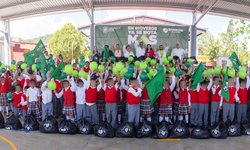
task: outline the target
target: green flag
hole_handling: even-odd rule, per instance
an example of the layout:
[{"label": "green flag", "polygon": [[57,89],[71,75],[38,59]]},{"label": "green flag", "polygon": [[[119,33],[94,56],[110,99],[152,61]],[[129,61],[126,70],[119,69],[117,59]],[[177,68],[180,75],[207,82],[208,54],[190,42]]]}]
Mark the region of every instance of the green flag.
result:
[{"label": "green flag", "polygon": [[235,70],[238,71],[239,69],[239,65],[240,67],[241,63],[238,58],[237,54],[234,52],[233,52],[229,58],[230,59]]},{"label": "green flag", "polygon": [[145,86],[147,88],[149,99],[150,97],[150,105],[152,105],[156,100],[161,93],[163,89],[164,82],[166,81],[166,76],[163,69],[162,71],[161,69],[161,71],[157,73],[154,77],[147,82]]},{"label": "green flag", "polygon": [[225,75],[223,81],[222,85],[221,96],[225,99],[227,100],[225,101],[229,101],[229,94],[227,82],[228,82],[228,67],[227,67]]},{"label": "green flag", "polygon": [[24,62],[31,66],[33,64],[35,59],[42,55],[45,49],[45,47],[41,39],[39,41],[33,50],[24,54],[25,59]]},{"label": "green flag", "polygon": [[64,67],[64,63],[62,62],[61,62],[60,63],[56,69],[52,72],[51,73],[51,78],[60,79],[61,79],[61,71]]},{"label": "green flag", "polygon": [[191,75],[191,79],[193,79],[193,80],[192,84],[190,88],[193,90],[197,88],[198,83],[205,81],[204,80],[203,76],[202,75],[205,69],[202,63],[201,62],[195,70],[192,76]]}]

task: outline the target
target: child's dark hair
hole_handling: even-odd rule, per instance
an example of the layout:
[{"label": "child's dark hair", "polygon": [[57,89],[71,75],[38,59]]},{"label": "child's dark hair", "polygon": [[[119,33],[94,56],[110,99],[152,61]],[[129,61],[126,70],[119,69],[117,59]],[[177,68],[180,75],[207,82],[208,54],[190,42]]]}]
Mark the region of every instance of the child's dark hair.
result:
[{"label": "child's dark hair", "polygon": [[26,91],[29,87],[30,86],[25,86],[24,88]]},{"label": "child's dark hair", "polygon": [[246,82],[246,79],[239,79],[239,83],[243,83]]},{"label": "child's dark hair", "polygon": [[207,85],[208,83],[207,79],[206,81],[205,79],[204,81],[199,84],[202,85]]},{"label": "child's dark hair", "polygon": [[27,74],[33,74],[33,72],[30,68],[27,72],[29,73]]},{"label": "child's dark hair", "polygon": [[79,83],[83,83],[82,79],[78,79],[77,81],[78,85]]},{"label": "child's dark hair", "polygon": [[133,77],[131,78],[130,78],[129,82],[131,83],[136,81],[137,79]]},{"label": "child's dark hair", "polygon": [[31,85],[32,83],[35,84],[35,80],[33,79],[32,79],[28,82],[30,82]]},{"label": "child's dark hair", "polygon": [[218,80],[219,80],[219,77],[218,76],[214,76],[213,79],[213,81]]},{"label": "child's dark hair", "polygon": [[21,89],[21,85],[20,84],[16,84],[15,87],[20,87]]},{"label": "child's dark hair", "polygon": [[113,81],[113,78],[108,78],[106,81],[108,82]]}]

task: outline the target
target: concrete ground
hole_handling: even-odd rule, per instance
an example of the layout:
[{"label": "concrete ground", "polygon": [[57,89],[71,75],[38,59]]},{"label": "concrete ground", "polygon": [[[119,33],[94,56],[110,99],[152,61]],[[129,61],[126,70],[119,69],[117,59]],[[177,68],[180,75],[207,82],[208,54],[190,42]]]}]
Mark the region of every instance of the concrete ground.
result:
[{"label": "concrete ground", "polygon": [[45,134],[35,131],[27,133],[22,131],[12,131],[1,129],[0,131],[0,150],[10,150],[12,149],[9,143],[6,142],[2,137],[6,138],[16,146],[18,150],[157,150],[167,150],[165,149],[174,150],[216,150],[220,149],[233,150],[245,150],[249,148],[250,142],[250,136],[232,137],[225,139],[211,139],[203,140],[189,139],[171,140],[168,139],[160,140],[148,138],[139,139],[135,138],[115,138],[111,139],[94,137],[94,135],[79,135],[81,134],[73,135],[49,134]]}]

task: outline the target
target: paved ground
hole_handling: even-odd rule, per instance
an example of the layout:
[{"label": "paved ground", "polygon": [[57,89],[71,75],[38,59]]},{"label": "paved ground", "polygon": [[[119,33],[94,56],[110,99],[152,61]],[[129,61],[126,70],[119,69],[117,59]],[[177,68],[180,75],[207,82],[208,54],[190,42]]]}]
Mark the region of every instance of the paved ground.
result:
[{"label": "paved ground", "polygon": [[[250,136],[232,137],[226,139],[220,140],[216,139],[200,140],[191,139],[171,140],[159,140],[148,138],[141,139],[131,138],[127,139],[121,138],[117,138],[109,139],[99,138],[92,135],[79,135],[81,134],[73,135],[47,134],[43,134],[38,131],[35,131],[27,133],[20,131],[9,131],[1,128],[0,133],[0,137],[6,138],[13,143],[14,143],[18,150],[157,150],[167,150],[165,149],[174,150],[216,150],[220,149],[233,150],[243,150],[249,149],[250,141]],[[0,139],[0,150],[12,150],[11,146],[5,141],[1,138]]]}]

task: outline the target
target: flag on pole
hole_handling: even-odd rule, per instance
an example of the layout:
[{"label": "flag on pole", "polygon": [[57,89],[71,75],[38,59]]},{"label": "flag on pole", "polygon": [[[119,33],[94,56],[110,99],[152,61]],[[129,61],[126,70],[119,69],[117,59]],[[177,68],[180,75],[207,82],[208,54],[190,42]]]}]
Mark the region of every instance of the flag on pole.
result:
[{"label": "flag on pole", "polygon": [[161,93],[163,89],[163,86],[166,80],[166,76],[164,70],[159,71],[152,79],[151,79],[145,84],[145,88],[147,88],[149,99],[150,97],[150,105],[152,105],[154,103]]},{"label": "flag on pole", "polygon": [[234,51],[229,58],[230,59],[235,70],[238,71],[239,69],[239,67],[241,64],[240,60],[239,60],[237,55]]},{"label": "flag on pole", "polygon": [[61,71],[64,67],[64,63],[62,62],[61,62],[60,63],[56,69],[52,72],[51,73],[51,78],[60,79],[61,79]]},{"label": "flag on pole", "polygon": [[193,80],[192,84],[190,88],[193,90],[197,88],[198,83],[205,81],[204,80],[203,76],[202,75],[205,69],[202,63],[201,62],[195,70],[192,76],[191,75],[191,79],[193,79]]},{"label": "flag on pole", "polygon": [[228,84],[228,67],[227,67],[225,75],[223,81],[222,85],[221,96],[225,99],[227,100],[225,101],[229,101],[229,97]]}]

